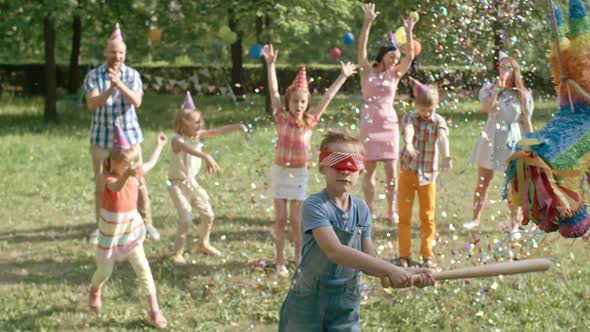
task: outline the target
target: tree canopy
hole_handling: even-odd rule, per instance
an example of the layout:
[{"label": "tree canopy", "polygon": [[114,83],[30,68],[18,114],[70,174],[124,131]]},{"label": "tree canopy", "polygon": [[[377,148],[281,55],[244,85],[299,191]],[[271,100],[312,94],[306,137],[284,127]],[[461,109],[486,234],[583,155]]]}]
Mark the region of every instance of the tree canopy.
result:
[{"label": "tree canopy", "polygon": [[[362,23],[362,2],[355,0],[282,0],[238,0],[162,1],[56,0],[41,2],[0,0],[3,17],[0,21],[0,62],[8,63],[23,62],[43,62],[43,19],[48,12],[54,19],[56,32],[56,63],[67,63],[70,56],[73,16],[79,14],[82,20],[81,63],[98,63],[102,61],[102,50],[115,22],[119,22],[128,46],[128,62],[133,63],[145,63],[150,58],[160,64],[190,63],[225,64],[230,62],[230,41],[219,34],[230,25],[230,16],[234,21],[231,33],[241,34],[245,63],[258,63],[248,57],[248,49],[259,39],[264,42],[271,41],[281,50],[280,62],[293,63],[336,63],[329,55],[332,48],[339,47],[345,60],[356,60],[356,44],[345,45],[341,39],[347,31],[357,35]],[[544,57],[548,36],[546,1],[520,0],[507,1],[495,0],[448,0],[388,1],[376,0],[376,6],[380,14],[371,32],[369,44],[369,56],[375,53],[383,35],[401,26],[403,16],[414,10],[420,13],[421,19],[416,26],[416,38],[422,43],[423,51],[418,60],[421,64],[436,65],[462,65],[489,66],[492,59],[496,32],[502,36],[502,45],[518,56],[524,64],[532,68],[544,66]],[[148,46],[148,33],[151,27],[161,30],[161,42]],[[259,35],[256,29],[257,18],[268,23]]]}]

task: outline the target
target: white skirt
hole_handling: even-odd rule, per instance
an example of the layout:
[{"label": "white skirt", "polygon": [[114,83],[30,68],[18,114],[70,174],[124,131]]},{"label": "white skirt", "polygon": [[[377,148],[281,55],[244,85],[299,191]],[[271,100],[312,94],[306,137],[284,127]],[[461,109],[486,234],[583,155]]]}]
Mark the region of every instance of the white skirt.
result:
[{"label": "white skirt", "polygon": [[273,163],[272,168],[272,193],[273,199],[286,199],[303,201],[307,197],[308,177],[308,167],[294,168],[286,168]]}]

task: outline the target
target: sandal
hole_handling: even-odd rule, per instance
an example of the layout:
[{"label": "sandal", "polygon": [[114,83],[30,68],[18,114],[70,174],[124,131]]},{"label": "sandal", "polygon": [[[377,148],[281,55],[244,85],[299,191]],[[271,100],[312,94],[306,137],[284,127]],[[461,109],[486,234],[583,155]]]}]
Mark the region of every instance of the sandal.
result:
[{"label": "sandal", "polygon": [[159,329],[163,329],[167,327],[167,321],[163,314],[161,310],[157,309],[159,310],[153,310],[149,313],[152,325],[157,328]]},{"label": "sandal", "polygon": [[88,306],[89,304],[90,309],[96,313],[100,313],[102,305],[101,294],[101,288],[91,288],[89,291],[89,301]]},{"label": "sandal", "polygon": [[207,255],[220,257],[224,255],[217,249],[211,245],[209,244],[205,244],[203,245],[199,245],[198,249],[197,250],[199,253]]},{"label": "sandal", "polygon": [[189,263],[184,257],[182,254],[178,255],[179,254],[172,256],[171,260],[175,266],[180,267],[188,265]]}]

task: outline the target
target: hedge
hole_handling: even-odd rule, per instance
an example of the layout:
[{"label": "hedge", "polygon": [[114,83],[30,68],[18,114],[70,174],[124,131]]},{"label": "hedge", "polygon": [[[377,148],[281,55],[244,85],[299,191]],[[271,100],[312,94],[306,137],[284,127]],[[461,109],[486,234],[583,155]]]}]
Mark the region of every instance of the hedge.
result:
[{"label": "hedge", "polygon": [[[134,67],[141,73],[145,91],[167,94],[180,94],[187,90],[191,90],[195,94],[200,95],[228,94],[231,84],[231,67],[213,67],[205,65],[197,65],[177,66],[171,65],[161,66],[139,65]],[[42,95],[45,88],[44,64],[28,64],[22,65],[0,64],[0,95]],[[420,69],[412,68],[411,75],[426,83],[437,83],[443,90],[478,90],[484,80],[494,75],[485,71],[468,68],[441,69],[434,67],[425,67]],[[339,66],[329,65],[307,65],[307,72],[310,89],[315,92],[322,92],[327,89],[339,73]],[[261,90],[266,82],[261,65],[249,65],[244,65],[244,73],[242,87],[242,93],[255,93],[256,89]],[[524,73],[527,86],[538,92],[553,92],[553,87],[549,78],[543,77],[530,72]],[[299,69],[297,65],[277,65],[277,76],[280,88],[284,89],[289,85]],[[360,89],[359,75],[355,75],[346,82],[341,91],[345,93],[358,93]],[[62,93],[66,86],[68,65],[57,65],[57,83]],[[83,82],[84,75],[93,67],[89,65],[80,65],[80,82]],[[399,87],[403,91],[407,90],[406,80],[402,80]]]}]

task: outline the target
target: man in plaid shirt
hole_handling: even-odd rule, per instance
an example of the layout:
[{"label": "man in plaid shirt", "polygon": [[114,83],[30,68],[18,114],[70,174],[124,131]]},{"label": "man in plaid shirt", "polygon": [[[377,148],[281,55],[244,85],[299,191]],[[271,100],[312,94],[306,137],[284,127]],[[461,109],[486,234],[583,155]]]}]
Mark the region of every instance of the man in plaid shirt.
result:
[{"label": "man in plaid shirt", "polygon": [[[116,123],[121,128],[130,144],[139,145],[143,140],[143,135],[137,118],[136,109],[141,105],[143,93],[143,86],[139,73],[134,69],[124,64],[126,52],[126,45],[123,40],[118,23],[104,51],[106,63],[90,71],[86,76],[84,82],[84,87],[86,94],[87,107],[93,112],[91,127],[90,150],[93,162],[94,177],[103,172],[103,161],[108,157],[109,151],[113,144]],[[138,204],[138,209],[143,218],[149,233],[155,240],[159,239],[159,235],[156,229],[152,226],[150,204],[145,178],[141,176]],[[101,204],[102,186],[97,183],[95,191],[96,217],[98,221]],[[89,241],[95,244],[98,240],[98,230],[94,230],[90,235]]]}]

